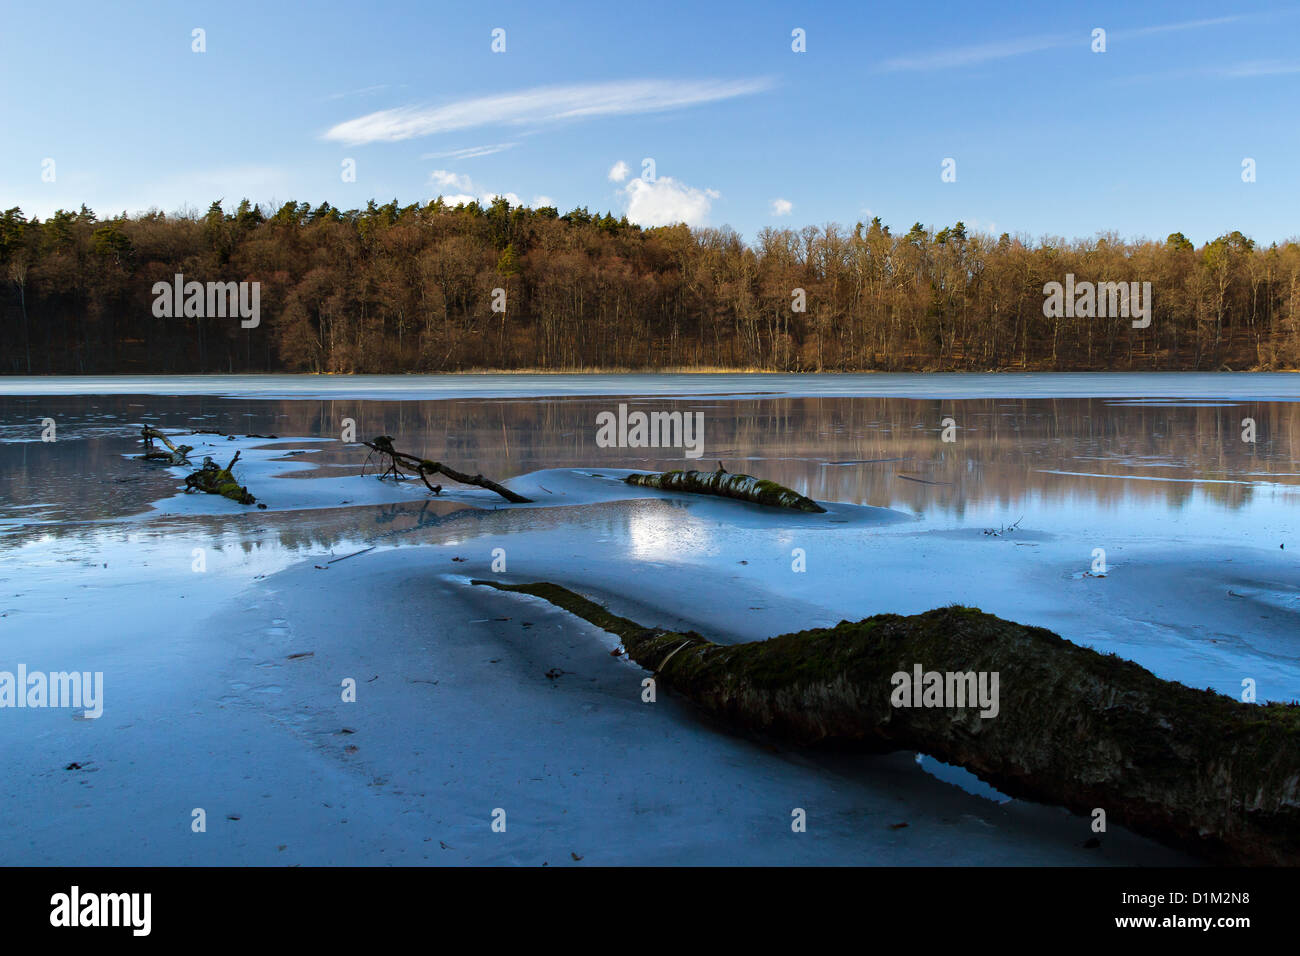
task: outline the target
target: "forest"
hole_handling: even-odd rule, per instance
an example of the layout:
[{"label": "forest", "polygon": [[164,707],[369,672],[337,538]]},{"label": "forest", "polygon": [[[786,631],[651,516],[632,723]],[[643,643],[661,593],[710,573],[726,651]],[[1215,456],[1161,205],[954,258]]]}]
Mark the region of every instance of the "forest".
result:
[{"label": "forest", "polygon": [[[895,231],[880,222],[761,230],[751,243],[729,228],[641,227],[609,214],[511,206],[507,200],[449,206],[440,198],[424,204],[368,203],[363,211],[288,201],[276,209],[242,201],[229,213],[218,200],[208,210],[99,218],[91,209],[59,210],[43,221],[9,208],[0,217],[0,373],[17,374],[310,372],[319,373],[429,373],[488,370],[597,371],[655,370],[892,371],[1083,370],[1272,370],[1300,368],[1300,243],[1262,246],[1235,230],[1197,247],[1178,231],[1159,241],[1104,234],[1088,239],[981,234],[963,225]],[[1136,329],[1128,318],[1044,314],[1044,286],[1070,276],[1082,282],[1150,282],[1150,325]],[[252,328],[237,317],[157,315],[155,286],[179,275],[187,282],[258,283],[260,316]]]}]

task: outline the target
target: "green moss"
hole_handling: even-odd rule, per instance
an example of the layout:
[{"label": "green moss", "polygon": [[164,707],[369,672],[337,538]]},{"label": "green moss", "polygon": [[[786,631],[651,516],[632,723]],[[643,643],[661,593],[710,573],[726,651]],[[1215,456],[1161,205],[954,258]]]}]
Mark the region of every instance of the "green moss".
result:
[{"label": "green moss", "polygon": [[248,493],[247,489],[231,479],[220,483],[216,486],[215,493],[216,493],[242,504],[252,504],[256,503],[255,497]]},{"label": "green moss", "polygon": [[211,464],[210,458],[205,466],[186,477],[186,490],[196,489],[205,493],[219,495],[242,504],[250,505],[256,503],[256,498],[235,480],[229,468],[220,468]]}]

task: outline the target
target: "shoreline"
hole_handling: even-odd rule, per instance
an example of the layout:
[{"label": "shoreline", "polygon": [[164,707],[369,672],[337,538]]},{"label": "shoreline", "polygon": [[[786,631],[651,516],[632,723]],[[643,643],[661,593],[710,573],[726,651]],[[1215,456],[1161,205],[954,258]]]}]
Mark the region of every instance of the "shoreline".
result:
[{"label": "shoreline", "polygon": [[226,373],[214,372],[169,373],[159,372],[21,374],[0,372],[0,380],[14,380],[126,378],[271,378],[278,377],[351,379],[370,378],[509,376],[597,376],[716,375],[817,377],[826,376],[1033,376],[1052,375],[1075,376],[1126,375],[1137,376],[1297,374],[1300,368],[1186,369],[1032,369],[1005,367],[988,369],[820,370],[781,370],[758,368],[706,367],[685,366],[657,368],[474,368],[437,372],[412,371],[377,373],[340,372],[300,372],[290,371]]},{"label": "shoreline", "polygon": [[288,399],[427,400],[655,396],[670,400],[727,397],[749,399],[818,397],[945,399],[1036,398],[1223,399],[1300,402],[1300,374],[1281,372],[1073,372],[798,373],[697,371],[616,374],[543,372],[493,372],[372,375],[277,373],[166,375],[8,376],[0,379],[0,398],[97,395],[210,396],[257,401]]}]

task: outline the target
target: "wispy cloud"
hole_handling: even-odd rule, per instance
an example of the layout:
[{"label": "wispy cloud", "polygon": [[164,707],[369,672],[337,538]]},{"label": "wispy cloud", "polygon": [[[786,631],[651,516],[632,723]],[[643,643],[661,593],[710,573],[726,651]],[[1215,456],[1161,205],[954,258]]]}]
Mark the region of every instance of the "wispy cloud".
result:
[{"label": "wispy cloud", "polygon": [[882,63],[877,69],[882,72],[915,71],[945,69],[976,64],[1064,46],[1078,40],[1074,36],[1054,35],[1018,39],[992,43],[959,47],[923,54],[893,58]]},{"label": "wispy cloud", "polygon": [[349,91],[334,93],[324,98],[327,100],[337,100],[349,97],[358,96],[366,96],[374,94],[390,88],[390,84],[380,84]]},{"label": "wispy cloud", "polygon": [[470,147],[440,152],[422,154],[420,159],[467,159],[490,155],[513,148],[518,143],[510,142],[506,143]]},{"label": "wispy cloud", "polygon": [[407,106],[370,113],[335,125],[324,134],[325,139],[351,145],[399,141],[417,137],[487,126],[536,124],[601,116],[640,114],[678,109],[762,92],[774,85],[766,78],[734,80],[643,80],[534,88],[500,95],[472,98],[438,106]]},{"label": "wispy cloud", "polygon": [[770,206],[771,213],[776,216],[785,216],[791,214],[793,207],[793,203],[787,199],[781,198],[776,198],[771,201]]},{"label": "wispy cloud", "polygon": [[1227,17],[1210,18],[1125,30],[1117,30],[1110,33],[1111,38],[1126,39],[1172,32],[1197,29],[1236,22],[1243,20],[1242,16],[1225,16]]},{"label": "wispy cloud", "polygon": [[1219,71],[1220,75],[1232,78],[1244,78],[1266,76],[1284,75],[1300,73],[1300,61],[1287,62],[1272,60],[1274,61],[1254,61],[1242,63]]},{"label": "wispy cloud", "polygon": [[1135,84],[1147,82],[1167,82],[1173,80],[1191,80],[1207,78],[1222,79],[1247,79],[1300,74],[1300,61],[1266,60],[1240,62],[1224,66],[1204,66],[1131,75],[1117,78],[1112,82],[1127,84]]},{"label": "wispy cloud", "polygon": [[[1076,33],[1045,35],[957,47],[925,53],[892,58],[881,63],[877,68],[877,72],[927,71],[963,67],[1053,49],[1059,49],[1077,45],[1086,48],[1091,39],[1091,30]],[[1244,18],[1237,16],[1227,16],[1130,29],[1110,30],[1108,36],[1109,41],[1133,39],[1160,34],[1205,28],[1236,22]]]}]

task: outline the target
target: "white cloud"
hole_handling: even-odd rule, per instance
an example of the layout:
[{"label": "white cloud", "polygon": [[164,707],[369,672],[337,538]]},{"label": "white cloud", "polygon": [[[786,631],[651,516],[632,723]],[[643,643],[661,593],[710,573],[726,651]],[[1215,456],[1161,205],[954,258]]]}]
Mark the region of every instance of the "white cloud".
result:
[{"label": "white cloud", "polygon": [[467,159],[490,155],[512,148],[518,143],[511,142],[505,143],[478,146],[433,153],[422,154],[420,159],[441,159],[445,158],[460,159]]},{"label": "white cloud", "polygon": [[494,125],[528,125],[606,115],[626,115],[672,110],[752,94],[771,88],[772,81],[760,78],[736,80],[642,80],[545,87],[463,100],[436,107],[409,106],[373,112],[335,125],[324,134],[325,139],[352,145],[398,141],[420,136]]},{"label": "white cloud", "polygon": [[531,204],[534,209],[545,207],[555,207],[555,202],[551,197],[544,195],[539,195],[534,197]]},{"label": "white cloud", "polygon": [[793,209],[793,202],[782,198],[778,198],[771,201],[771,213],[776,216],[785,216],[790,214]]},{"label": "white cloud", "polygon": [[440,187],[451,187],[468,192],[474,188],[468,176],[440,169],[431,171],[430,178],[431,182]]},{"label": "white cloud", "polygon": [[609,169],[608,176],[609,181],[619,183],[623,182],[629,176],[630,168],[626,162],[619,160]]},{"label": "white cloud", "polygon": [[[444,202],[449,206],[476,202],[483,206],[488,206],[498,197],[505,198],[513,208],[524,205],[520,195],[509,191],[502,193],[487,190],[474,183],[469,176],[439,169],[430,172],[430,183],[437,187]],[[534,206],[552,204],[547,197],[541,196],[534,200]],[[442,191],[447,187],[458,191],[449,194]],[[547,200],[543,204],[538,200]]]},{"label": "white cloud", "polygon": [[694,227],[706,224],[713,200],[721,197],[714,189],[697,189],[665,176],[652,181],[639,178],[631,180],[621,192],[628,200],[627,218],[633,223],[647,227],[670,225],[683,222]]}]

